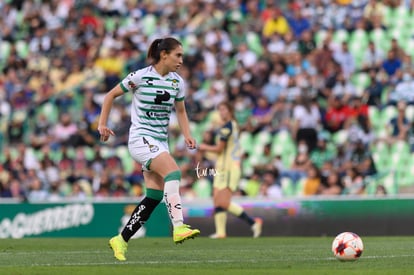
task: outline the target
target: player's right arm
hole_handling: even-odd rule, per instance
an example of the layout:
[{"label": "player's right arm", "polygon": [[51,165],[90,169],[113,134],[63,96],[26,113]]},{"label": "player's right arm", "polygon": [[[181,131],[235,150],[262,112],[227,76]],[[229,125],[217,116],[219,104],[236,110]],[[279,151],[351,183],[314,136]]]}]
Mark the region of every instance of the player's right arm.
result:
[{"label": "player's right arm", "polygon": [[99,119],[98,130],[100,134],[101,138],[100,139],[104,142],[108,140],[110,135],[114,136],[115,134],[112,130],[107,127],[107,122],[113,103],[114,99],[124,94],[124,92],[121,87],[120,84],[118,84],[106,94],[102,105],[101,113]]},{"label": "player's right arm", "polygon": [[220,138],[220,140],[215,145],[211,145],[203,143],[199,145],[198,149],[201,151],[206,151],[213,152],[219,154],[220,154],[224,151],[228,141],[229,137],[231,136],[232,130],[230,126],[232,124],[227,124],[227,125],[221,128],[218,133]]}]

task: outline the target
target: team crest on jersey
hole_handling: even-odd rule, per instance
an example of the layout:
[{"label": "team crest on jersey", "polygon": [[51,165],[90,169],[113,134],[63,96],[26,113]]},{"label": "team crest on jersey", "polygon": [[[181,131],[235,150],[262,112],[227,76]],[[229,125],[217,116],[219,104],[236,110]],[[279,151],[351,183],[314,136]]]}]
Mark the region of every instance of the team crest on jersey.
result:
[{"label": "team crest on jersey", "polygon": [[229,136],[230,132],[231,133],[230,129],[226,128],[221,128],[219,134],[220,132],[220,136],[225,137]]},{"label": "team crest on jersey", "polygon": [[150,152],[153,153],[157,152],[159,149],[159,147],[155,145],[149,145]]},{"label": "team crest on jersey", "polygon": [[178,89],[178,80],[177,79],[173,79],[172,82],[172,86],[174,89]]}]

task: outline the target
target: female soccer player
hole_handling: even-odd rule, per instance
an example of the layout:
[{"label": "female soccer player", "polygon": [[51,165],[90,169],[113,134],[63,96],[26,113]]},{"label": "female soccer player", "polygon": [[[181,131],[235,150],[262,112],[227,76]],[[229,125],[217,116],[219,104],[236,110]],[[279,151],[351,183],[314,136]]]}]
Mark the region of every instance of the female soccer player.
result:
[{"label": "female soccer player", "polygon": [[213,199],[215,210],[214,216],[216,232],[209,237],[214,238],[226,238],[226,227],[227,211],[245,221],[250,225],[253,232],[253,237],[259,237],[262,230],[262,220],[259,218],[254,219],[247,215],[243,208],[239,205],[231,201],[232,194],[237,189],[241,175],[240,158],[241,154],[238,142],[239,131],[237,123],[234,117],[234,113],[232,105],[227,102],[223,102],[218,105],[218,112],[224,125],[218,131],[218,140],[214,145],[210,145],[203,143],[199,145],[198,150],[214,152],[218,154],[215,167],[217,174],[214,178],[213,187]]},{"label": "female soccer player", "polygon": [[156,39],[150,46],[146,57],[151,60],[152,65],[131,73],[124,78],[120,83],[107,93],[104,100],[100,117],[98,130],[103,142],[107,141],[109,137],[116,134],[107,127],[107,121],[114,99],[128,92],[133,93],[131,112],[131,125],[129,135],[128,148],[132,158],[143,166],[145,183],[147,188],[146,195],[133,212],[128,222],[120,234],[110,239],[109,243],[114,252],[115,258],[121,261],[126,260],[125,256],[128,241],[148,219],[153,211],[160,202],[164,198],[173,227],[173,239],[175,243],[181,243],[200,234],[199,229],[191,229],[189,225],[183,224],[183,217],[179,187],[181,176],[180,169],[170,154],[167,139],[167,130],[173,104],[175,107],[178,121],[187,146],[191,149],[196,148],[196,143],[190,132],[188,119],[184,103],[185,89],[184,81],[176,72],[183,63],[183,51],[182,44],[174,38],[169,37],[162,39]]}]

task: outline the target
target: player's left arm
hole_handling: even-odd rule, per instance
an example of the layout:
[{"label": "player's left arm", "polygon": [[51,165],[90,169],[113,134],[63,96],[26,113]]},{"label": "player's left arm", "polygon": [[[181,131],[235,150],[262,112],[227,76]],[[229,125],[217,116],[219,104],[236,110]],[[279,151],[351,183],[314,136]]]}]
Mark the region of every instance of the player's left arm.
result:
[{"label": "player's left arm", "polygon": [[193,149],[196,147],[196,142],[194,138],[192,136],[190,131],[189,122],[184,102],[184,100],[180,101],[175,101],[175,106],[177,118],[180,128],[185,140],[185,142],[188,147],[188,148]]}]

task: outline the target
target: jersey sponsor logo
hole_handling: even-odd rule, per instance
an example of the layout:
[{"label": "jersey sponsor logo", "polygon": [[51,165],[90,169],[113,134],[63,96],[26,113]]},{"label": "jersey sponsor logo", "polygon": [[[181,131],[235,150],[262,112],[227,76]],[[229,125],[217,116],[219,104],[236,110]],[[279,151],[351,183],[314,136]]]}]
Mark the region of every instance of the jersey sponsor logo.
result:
[{"label": "jersey sponsor logo", "polygon": [[147,110],[146,114],[148,117],[153,118],[162,118],[169,117],[169,114],[167,113],[160,113],[148,111]]},{"label": "jersey sponsor logo", "polygon": [[163,101],[169,101],[171,97],[170,93],[165,90],[161,91],[157,90],[156,93],[157,91],[157,96],[155,97],[154,102],[157,104],[162,104]]},{"label": "jersey sponsor logo", "polygon": [[166,110],[166,111],[170,108],[167,106],[156,106],[152,105],[154,106],[150,106],[150,109],[159,110]]},{"label": "jersey sponsor logo", "polygon": [[154,85],[153,82],[154,79],[150,78],[149,77],[146,81],[146,84],[150,86]]}]

